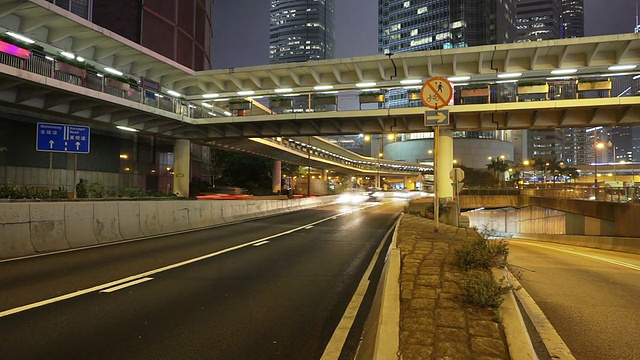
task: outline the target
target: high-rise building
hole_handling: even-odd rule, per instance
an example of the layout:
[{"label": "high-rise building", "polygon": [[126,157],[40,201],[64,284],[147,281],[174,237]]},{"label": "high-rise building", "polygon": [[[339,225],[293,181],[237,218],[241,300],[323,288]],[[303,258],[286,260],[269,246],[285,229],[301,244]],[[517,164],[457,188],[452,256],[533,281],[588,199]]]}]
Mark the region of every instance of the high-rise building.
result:
[{"label": "high-rise building", "polygon": [[194,70],[211,70],[212,10],[213,0],[145,0],[141,1],[121,0],[46,0],[52,3],[162,55]]},{"label": "high-rise building", "polygon": [[379,0],[379,52],[385,54],[412,51],[455,48],[482,45],[515,42],[516,37],[515,24],[515,5],[513,0],[486,0]]},{"label": "high-rise building", "polygon": [[517,0],[516,6],[517,12],[517,34],[519,42],[539,41],[546,40],[559,39],[560,37],[562,6],[561,0]]},{"label": "high-rise building", "polygon": [[569,38],[584,37],[584,0],[562,0],[562,17],[561,38]]},{"label": "high-rise building", "polygon": [[334,0],[271,0],[270,20],[269,63],[276,63],[299,62],[314,60],[329,59],[333,57],[335,37],[334,22]]},{"label": "high-rise building", "polygon": [[[515,0],[378,0],[379,22],[379,53],[390,54],[413,51],[460,48],[474,46],[516,42],[515,12]],[[488,156],[504,156],[514,161],[510,132],[498,131],[481,131],[479,132],[454,132],[456,162],[471,167],[484,168]],[[419,133],[402,135],[388,142],[386,137],[381,139],[389,159],[408,160],[428,163],[433,156],[428,150],[433,148],[433,133]],[[387,107],[409,107],[405,90],[391,90],[386,93]],[[482,142],[483,151],[477,151],[479,142]]]}]

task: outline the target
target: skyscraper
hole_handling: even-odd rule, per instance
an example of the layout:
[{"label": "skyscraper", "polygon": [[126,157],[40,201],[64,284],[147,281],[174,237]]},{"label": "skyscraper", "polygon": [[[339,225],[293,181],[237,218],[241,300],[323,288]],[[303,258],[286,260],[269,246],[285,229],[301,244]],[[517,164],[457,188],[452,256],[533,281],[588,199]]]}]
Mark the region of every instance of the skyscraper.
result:
[{"label": "skyscraper", "polygon": [[519,42],[538,41],[556,39],[560,38],[562,6],[561,0],[517,0],[516,6],[517,10],[517,34]]},{"label": "skyscraper", "polygon": [[561,38],[569,38],[584,37],[584,0],[562,0],[562,17]]},{"label": "skyscraper", "polygon": [[438,49],[446,49],[491,44],[515,42],[516,37],[515,26],[515,3],[511,0],[500,1],[496,0],[485,1],[481,0],[379,0],[379,52],[384,54],[411,51]]},{"label": "skyscraper", "polygon": [[213,0],[166,0],[160,1],[144,0],[140,1],[122,0],[46,0],[52,3],[97,24],[185,66],[195,70],[204,70],[211,69],[212,9]]},{"label": "skyscraper", "polygon": [[334,0],[271,0],[270,21],[270,38],[269,63],[299,62],[313,60],[329,59],[333,57],[335,37],[334,22]]}]

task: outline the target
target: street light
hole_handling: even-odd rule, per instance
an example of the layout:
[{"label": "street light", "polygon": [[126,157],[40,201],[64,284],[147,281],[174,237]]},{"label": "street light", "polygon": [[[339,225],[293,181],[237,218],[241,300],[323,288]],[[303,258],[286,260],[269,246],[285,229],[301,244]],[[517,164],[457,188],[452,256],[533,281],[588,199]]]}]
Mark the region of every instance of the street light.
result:
[{"label": "street light", "polygon": [[598,150],[602,150],[605,146],[605,144],[600,142],[596,144],[596,148],[594,150],[594,180],[595,178],[594,183],[596,190],[598,187],[598,181],[597,177],[598,175],[597,171],[598,155]]}]

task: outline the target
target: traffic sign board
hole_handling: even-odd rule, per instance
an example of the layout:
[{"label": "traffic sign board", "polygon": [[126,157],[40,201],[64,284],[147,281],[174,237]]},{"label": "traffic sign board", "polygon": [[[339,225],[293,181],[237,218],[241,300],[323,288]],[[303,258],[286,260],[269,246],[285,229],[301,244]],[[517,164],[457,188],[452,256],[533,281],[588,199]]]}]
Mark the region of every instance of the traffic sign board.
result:
[{"label": "traffic sign board", "polygon": [[435,77],[437,78],[432,78],[426,81],[422,88],[420,93],[423,104],[427,107],[436,110],[440,109],[449,103],[453,95],[453,89],[450,83],[445,78]]},{"label": "traffic sign board", "polygon": [[425,126],[442,126],[449,125],[449,110],[435,110],[431,111],[425,111],[425,120],[424,122]]},{"label": "traffic sign board", "polygon": [[89,153],[90,147],[90,127],[86,126],[67,125],[50,123],[39,123],[37,124],[36,147],[37,151],[63,152],[72,153]]}]

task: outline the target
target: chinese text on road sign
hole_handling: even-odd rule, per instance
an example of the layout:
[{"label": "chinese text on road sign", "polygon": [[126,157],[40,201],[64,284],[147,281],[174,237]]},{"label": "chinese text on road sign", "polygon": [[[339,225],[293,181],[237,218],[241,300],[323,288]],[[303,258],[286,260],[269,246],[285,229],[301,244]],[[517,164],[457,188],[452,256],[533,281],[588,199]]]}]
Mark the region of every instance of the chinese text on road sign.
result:
[{"label": "chinese text on road sign", "polygon": [[37,123],[36,148],[37,151],[63,152],[72,153],[89,153],[90,147],[90,128],[87,126],[81,126],[47,123]]}]

